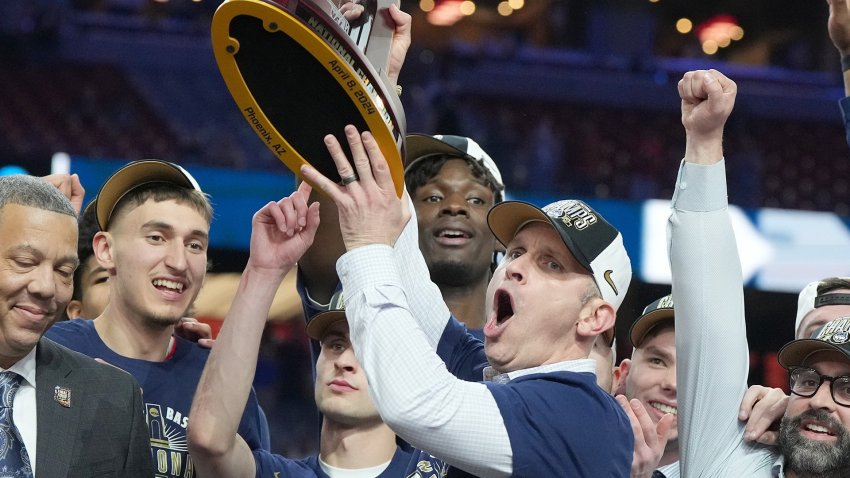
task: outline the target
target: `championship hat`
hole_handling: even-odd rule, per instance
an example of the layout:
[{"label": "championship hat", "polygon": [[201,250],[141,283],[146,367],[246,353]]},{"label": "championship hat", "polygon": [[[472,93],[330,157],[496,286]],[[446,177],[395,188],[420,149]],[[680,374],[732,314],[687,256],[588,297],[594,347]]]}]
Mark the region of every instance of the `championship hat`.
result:
[{"label": "championship hat", "polygon": [[93,202],[96,209],[97,222],[101,230],[105,231],[115,207],[126,194],[138,187],[154,183],[169,183],[183,188],[201,191],[200,187],[191,174],[179,165],[165,161],[153,159],[147,159],[129,163],[112,174],[103,185]]},{"label": "championship hat", "polygon": [[[523,226],[534,221],[540,221],[552,225],[559,235],[568,249],[582,266],[591,273],[605,301],[611,304],[616,311],[621,304],[630,284],[632,273],[631,263],[624,245],[621,233],[592,208],[581,200],[563,200],[548,205],[541,209],[529,203],[518,201],[508,201],[495,205],[488,214],[488,223],[493,234],[506,247]],[[603,334],[609,344],[613,340],[614,332],[613,328]]]},{"label": "championship hat", "polygon": [[432,136],[415,133],[406,136],[406,160],[405,175],[409,173],[415,165],[423,160],[440,156],[446,156],[457,157],[479,165],[487,172],[488,178],[495,188],[495,202],[502,202],[505,197],[505,188],[500,171],[493,160],[475,141],[467,137],[451,135],[436,135]]},{"label": "championship hat", "polygon": [[314,340],[321,341],[324,337],[330,327],[341,321],[346,321],[345,308],[343,293],[340,289],[333,295],[330,301],[327,311],[317,314],[307,323],[306,330],[307,335]]},{"label": "championship hat", "polygon": [[629,334],[630,340],[634,348],[640,347],[648,334],[651,330],[662,322],[674,318],[674,305],[672,293],[656,300],[644,308],[641,316],[632,324]]},{"label": "championship hat", "polygon": [[830,293],[830,291],[839,288],[845,288],[840,286],[829,288],[829,290],[823,290],[823,286],[827,285],[831,280],[846,281],[850,282],[850,277],[835,277],[811,282],[804,287],[800,293],[798,299],[798,306],[795,324],[795,334],[798,333],[803,320],[806,316],[817,308],[827,305],[850,305],[850,293]]},{"label": "championship hat", "polygon": [[812,354],[824,351],[836,351],[841,353],[850,361],[850,316],[845,316],[830,321],[815,331],[810,338],[791,341],[780,349],[778,356],[778,361],[782,367],[788,369],[792,367],[805,365]]}]

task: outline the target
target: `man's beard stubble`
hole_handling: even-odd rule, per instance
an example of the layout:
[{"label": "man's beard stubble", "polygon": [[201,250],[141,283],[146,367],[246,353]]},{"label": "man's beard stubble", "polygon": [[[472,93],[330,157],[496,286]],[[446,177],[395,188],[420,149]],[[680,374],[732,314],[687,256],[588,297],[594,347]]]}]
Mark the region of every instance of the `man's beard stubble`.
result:
[{"label": "man's beard stubble", "polygon": [[176,317],[161,315],[147,315],[145,318],[145,323],[149,328],[154,329],[164,329],[168,327],[176,325],[182,318],[187,315],[183,315],[175,318]]},{"label": "man's beard stubble", "polygon": [[[813,477],[824,478],[835,478],[850,477],[850,434],[847,429],[834,419],[825,410],[810,410],[793,417],[786,416],[782,418],[778,445],[780,453],[785,457],[785,468],[789,471],[793,471],[801,478]],[[837,440],[834,444],[815,441],[804,438],[801,434],[800,427],[802,421],[809,419],[828,423],[831,429],[837,430]]]},{"label": "man's beard stubble", "polygon": [[489,264],[486,264],[484,268],[480,267],[475,267],[471,264],[458,261],[447,260],[432,263],[429,269],[432,281],[440,287],[445,286],[459,288],[469,287],[479,280],[489,271]]}]

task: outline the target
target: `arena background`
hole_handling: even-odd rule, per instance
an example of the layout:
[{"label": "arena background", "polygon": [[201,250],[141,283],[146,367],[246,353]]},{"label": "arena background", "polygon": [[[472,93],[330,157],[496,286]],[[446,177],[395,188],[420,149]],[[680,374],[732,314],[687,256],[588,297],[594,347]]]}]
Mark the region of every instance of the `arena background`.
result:
[{"label": "arena background", "polygon": [[[584,197],[623,230],[635,267],[635,280],[618,316],[619,357],[628,356],[627,329],[644,305],[669,291],[664,245],[664,219],[684,141],[675,84],[685,70],[716,67],[737,81],[740,94],[727,130],[726,147],[731,200],[747,283],[746,302],[752,361],[751,382],[785,386],[785,374],[775,363],[775,350],[792,338],[797,292],[806,282],[830,275],[850,275],[850,171],[845,134],[837,100],[843,96],[839,58],[826,33],[827,3],[784,0],[656,1],[638,0],[402,1],[402,8],[414,15],[414,42],[400,80],[409,132],[452,133],[474,137],[496,160],[506,179],[509,197],[543,204],[560,197]],[[207,0],[5,0],[0,3],[0,165],[3,173],[26,172],[40,175],[64,169],[79,173],[91,197],[109,173],[128,160],[156,157],[180,163],[192,171],[217,206],[210,253],[214,269],[198,302],[198,315],[215,326],[226,311],[235,281],[246,260],[251,214],[265,202],[291,192],[293,178],[242,119],[221,78],[210,48],[209,23],[219,2]],[[291,282],[286,283],[271,314],[255,384],[271,425],[274,451],[300,457],[318,449],[309,360],[299,305],[292,301]]]}]

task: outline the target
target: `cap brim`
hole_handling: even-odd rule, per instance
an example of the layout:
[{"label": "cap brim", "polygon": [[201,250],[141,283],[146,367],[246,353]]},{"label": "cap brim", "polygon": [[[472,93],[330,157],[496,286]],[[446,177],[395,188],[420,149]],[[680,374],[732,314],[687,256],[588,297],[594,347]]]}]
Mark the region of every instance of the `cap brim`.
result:
[{"label": "cap brim", "polygon": [[779,352],[777,358],[778,362],[783,368],[787,369],[798,366],[804,366],[808,358],[815,353],[825,351],[835,351],[841,353],[850,360],[850,354],[841,348],[831,343],[816,339],[799,339],[791,342],[782,347]]},{"label": "cap brim", "polygon": [[101,230],[106,230],[109,220],[116,205],[130,191],[145,184],[161,182],[171,183],[183,188],[200,190],[196,182],[185,170],[168,162],[152,160],[144,160],[128,164],[117,171],[107,179],[94,200],[98,224]]},{"label": "cap brim", "polygon": [[468,154],[465,152],[429,135],[414,133],[406,136],[405,141],[406,145],[405,156],[405,174],[409,171],[415,163],[421,160],[432,156],[443,155],[456,156],[460,158],[469,158]]},{"label": "cap brim", "polygon": [[673,319],[675,314],[674,309],[666,308],[660,308],[643,315],[636,320],[630,328],[629,337],[633,347],[639,347],[649,331],[661,322],[668,319]]},{"label": "cap brim", "polygon": [[307,323],[306,330],[306,334],[311,338],[317,341],[321,341],[330,327],[338,322],[347,320],[344,310],[330,310],[316,315]]},{"label": "cap brim", "polygon": [[507,201],[495,205],[488,214],[488,225],[499,242],[506,247],[518,232],[520,228],[530,221],[542,221],[553,227],[575,259],[589,272],[593,274],[591,266],[582,253],[578,251],[571,238],[562,233],[560,229],[553,224],[552,219],[541,209],[529,203],[521,201]]},{"label": "cap brim", "polygon": [[529,203],[518,201],[508,201],[497,204],[489,211],[487,219],[489,227],[496,238],[502,245],[507,246],[516,235],[520,227],[531,221],[542,221],[551,225],[551,222],[546,214],[539,208]]}]

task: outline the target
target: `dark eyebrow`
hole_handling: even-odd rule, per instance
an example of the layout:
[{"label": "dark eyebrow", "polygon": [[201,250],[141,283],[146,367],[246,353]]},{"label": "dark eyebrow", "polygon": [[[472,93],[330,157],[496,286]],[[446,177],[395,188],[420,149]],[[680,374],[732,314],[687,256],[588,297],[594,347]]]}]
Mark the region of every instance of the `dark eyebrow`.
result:
[{"label": "dark eyebrow", "polygon": [[[172,232],[174,231],[174,227],[167,223],[161,221],[155,220],[151,220],[141,226],[142,229],[164,230]],[[205,240],[209,238],[209,235],[207,231],[199,230],[195,229],[190,232],[190,235],[198,237],[205,239]]]}]

